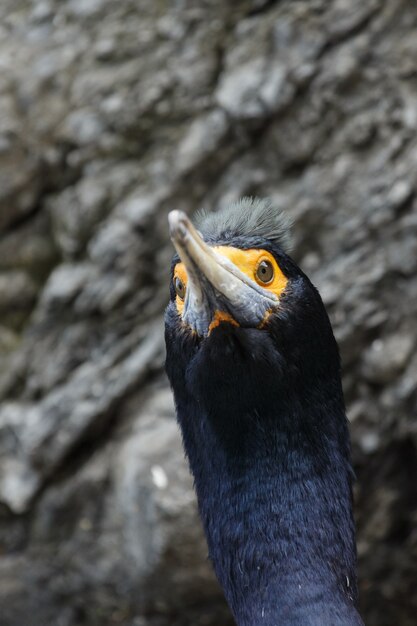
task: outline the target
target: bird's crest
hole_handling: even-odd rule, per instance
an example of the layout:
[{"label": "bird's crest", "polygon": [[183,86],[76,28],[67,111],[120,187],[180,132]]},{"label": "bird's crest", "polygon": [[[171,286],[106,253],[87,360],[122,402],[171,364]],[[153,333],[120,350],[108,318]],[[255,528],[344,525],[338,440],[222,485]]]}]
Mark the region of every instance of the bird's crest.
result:
[{"label": "bird's crest", "polygon": [[291,248],[291,231],[292,221],[281,210],[275,207],[269,199],[264,199],[245,197],[237,202],[216,212],[210,212],[203,210],[198,213],[196,218],[197,226],[205,236],[216,238],[229,235],[234,236],[251,236],[265,238],[279,245],[287,253]]}]

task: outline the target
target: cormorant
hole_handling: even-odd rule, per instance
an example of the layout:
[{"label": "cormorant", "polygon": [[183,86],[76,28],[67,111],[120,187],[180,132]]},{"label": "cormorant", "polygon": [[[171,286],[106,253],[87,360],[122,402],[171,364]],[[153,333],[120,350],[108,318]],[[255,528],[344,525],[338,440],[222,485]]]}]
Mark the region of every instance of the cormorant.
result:
[{"label": "cormorant", "polygon": [[340,376],[339,354],[331,326],[318,291],[285,251],[287,232],[281,214],[267,201],[246,199],[224,210],[202,216],[197,230],[183,212],[173,210],[169,217],[171,237],[178,254],[173,258],[170,301],[166,313],[167,371],[174,394],[177,414],[196,489],[200,512],[214,569],[238,626],[364,626],[357,609],[355,529],[352,514],[352,475],[349,437]]}]

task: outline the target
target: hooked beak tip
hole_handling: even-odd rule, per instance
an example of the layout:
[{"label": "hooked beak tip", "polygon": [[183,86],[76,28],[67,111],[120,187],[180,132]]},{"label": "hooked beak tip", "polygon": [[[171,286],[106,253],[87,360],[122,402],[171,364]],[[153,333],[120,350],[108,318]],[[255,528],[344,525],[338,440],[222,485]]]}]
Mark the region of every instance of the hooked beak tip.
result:
[{"label": "hooked beak tip", "polygon": [[189,221],[185,213],[178,210],[174,210],[169,213],[168,217],[170,232],[170,236],[173,241],[182,244],[185,242],[189,228]]}]

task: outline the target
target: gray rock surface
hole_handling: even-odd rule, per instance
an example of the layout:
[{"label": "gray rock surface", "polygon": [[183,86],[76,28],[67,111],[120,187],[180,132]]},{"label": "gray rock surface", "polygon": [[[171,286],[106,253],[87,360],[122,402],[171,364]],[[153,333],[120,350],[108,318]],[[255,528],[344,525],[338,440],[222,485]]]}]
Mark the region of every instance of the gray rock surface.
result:
[{"label": "gray rock surface", "polygon": [[0,617],[1,626],[227,626],[232,623],[209,565],[163,367],[162,313],[166,302],[171,251],[165,220],[169,209],[219,208],[243,195],[269,196],[294,219],[294,256],[322,292],[343,354],[345,397],[352,425],[362,603],[367,626],[412,626],[417,612],[417,277],[417,7],[412,0],[281,0],[151,2],[146,0],[2,0],[0,7]]}]

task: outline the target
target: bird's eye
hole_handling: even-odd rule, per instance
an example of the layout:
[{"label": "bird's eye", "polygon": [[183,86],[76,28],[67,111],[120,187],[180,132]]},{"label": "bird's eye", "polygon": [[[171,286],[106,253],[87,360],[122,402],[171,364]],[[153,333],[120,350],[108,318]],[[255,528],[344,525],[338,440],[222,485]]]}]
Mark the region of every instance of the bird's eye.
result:
[{"label": "bird's eye", "polygon": [[177,296],[182,300],[186,299],[185,298],[186,292],[186,287],[183,281],[178,277],[177,276],[174,280],[175,289]]},{"label": "bird's eye", "polygon": [[274,277],[274,269],[272,263],[263,259],[257,268],[256,277],[260,283],[269,284],[273,281]]}]

